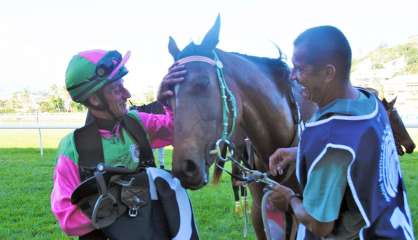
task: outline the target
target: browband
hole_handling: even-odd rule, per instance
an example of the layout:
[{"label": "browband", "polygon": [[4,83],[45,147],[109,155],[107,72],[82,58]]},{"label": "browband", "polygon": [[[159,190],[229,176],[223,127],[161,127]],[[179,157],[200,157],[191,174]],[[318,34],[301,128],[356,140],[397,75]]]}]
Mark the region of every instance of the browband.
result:
[{"label": "browband", "polygon": [[216,61],[210,58],[203,56],[199,56],[195,55],[197,56],[190,56],[183,58],[180,59],[176,61],[176,63],[181,64],[185,64],[191,62],[203,62],[207,63],[211,65],[216,65]]}]

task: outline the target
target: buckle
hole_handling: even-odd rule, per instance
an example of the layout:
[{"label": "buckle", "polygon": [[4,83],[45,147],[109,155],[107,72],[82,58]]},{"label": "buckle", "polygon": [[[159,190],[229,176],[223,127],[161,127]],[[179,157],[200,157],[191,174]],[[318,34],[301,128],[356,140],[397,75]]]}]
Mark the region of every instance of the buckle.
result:
[{"label": "buckle", "polygon": [[128,215],[131,217],[136,217],[138,214],[138,209],[137,207],[133,207],[128,210]]}]

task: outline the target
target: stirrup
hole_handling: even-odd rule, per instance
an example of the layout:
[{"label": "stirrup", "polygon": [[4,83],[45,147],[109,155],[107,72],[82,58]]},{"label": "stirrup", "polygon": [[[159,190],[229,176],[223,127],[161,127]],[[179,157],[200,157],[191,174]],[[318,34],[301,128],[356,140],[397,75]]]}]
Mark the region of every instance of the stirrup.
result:
[{"label": "stirrup", "polygon": [[112,212],[111,214],[111,218],[109,218],[97,219],[97,215],[102,206],[105,201],[110,199],[112,202],[112,206],[117,205],[117,202],[113,195],[106,193],[107,194],[103,194],[98,197],[94,206],[91,219],[92,223],[92,224],[96,229],[100,229],[108,226],[114,222],[117,216],[112,216]]}]

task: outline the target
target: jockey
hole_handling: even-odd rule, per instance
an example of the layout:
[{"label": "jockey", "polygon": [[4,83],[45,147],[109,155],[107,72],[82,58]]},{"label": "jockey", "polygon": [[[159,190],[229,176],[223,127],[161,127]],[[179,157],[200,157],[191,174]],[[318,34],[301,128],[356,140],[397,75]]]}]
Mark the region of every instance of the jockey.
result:
[{"label": "jockey", "polygon": [[[93,116],[93,120],[83,128],[78,129],[64,137],[60,142],[53,179],[53,189],[51,195],[51,209],[63,231],[69,236],[78,236],[82,239],[198,239],[192,208],[187,193],[178,180],[166,171],[156,168],[150,146],[156,142],[171,143],[173,126],[172,120],[173,114],[168,106],[164,106],[165,114],[150,114],[127,109],[126,102],[131,95],[123,84],[123,77],[129,72],[124,65],[129,58],[130,52],[123,56],[117,51],[91,50],[78,53],[70,60],[66,73],[66,87],[73,100],[86,106]],[[136,184],[142,186],[135,189],[128,189],[131,197],[125,197],[124,186],[131,187],[132,181],[121,185],[112,196],[106,195],[112,199],[114,205],[103,205],[106,201],[103,197],[109,183],[114,177],[108,175],[104,169],[125,169],[138,175],[131,175],[134,184],[136,179],[143,179]],[[165,104],[166,98],[173,95],[172,88],[175,84],[182,81],[183,66],[173,65],[161,83],[158,95],[158,100]],[[82,191],[84,185],[93,181],[94,198]],[[133,207],[125,200],[133,200],[141,203]],[[117,215],[112,212],[116,202],[120,208]],[[106,179],[103,185],[98,179]],[[124,183],[121,176],[118,183]],[[110,221],[105,217],[113,215]],[[102,222],[98,220],[100,216],[104,217]]]},{"label": "jockey", "polygon": [[353,87],[350,82],[351,48],[344,34],[337,28],[330,26],[321,26],[305,30],[294,42],[294,50],[292,61],[294,66],[291,77],[303,86],[303,96],[318,104],[319,109],[306,125],[297,148],[280,148],[270,158],[270,171],[274,174],[280,174],[287,165],[292,162],[296,164],[296,174],[303,193],[300,197],[290,189],[281,185],[274,188],[271,199],[275,206],[283,210],[291,209],[300,223],[297,239],[414,239],[411,216],[405,188],[402,179],[400,165],[391,128],[384,107],[374,94]]}]

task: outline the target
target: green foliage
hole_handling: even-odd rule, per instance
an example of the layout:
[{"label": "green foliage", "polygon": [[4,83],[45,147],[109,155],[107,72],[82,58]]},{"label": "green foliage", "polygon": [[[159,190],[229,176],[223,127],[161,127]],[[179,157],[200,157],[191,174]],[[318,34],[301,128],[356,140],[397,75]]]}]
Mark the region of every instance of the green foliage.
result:
[{"label": "green foliage", "polygon": [[385,64],[391,61],[393,61],[402,57],[404,58],[406,66],[398,74],[418,74],[418,44],[414,42],[407,42],[409,43],[400,44],[392,47],[382,46],[368,54],[368,55],[360,59],[353,60],[353,70],[355,70],[358,65],[365,60],[370,59],[373,69],[383,69]]},{"label": "green foliage", "polygon": [[51,96],[39,103],[41,113],[42,112],[64,112],[65,110],[64,101],[61,97],[57,96]]},{"label": "green foliage", "polygon": [[381,63],[375,63],[377,64],[373,64],[372,69],[383,69],[384,67],[385,66]]},{"label": "green foliage", "polygon": [[10,101],[6,100],[0,100],[0,113],[12,113],[16,112],[16,109],[11,105]]},{"label": "green foliage", "polygon": [[87,108],[83,105],[79,103],[72,101],[71,100],[70,107],[72,112],[81,112],[86,111]]}]

